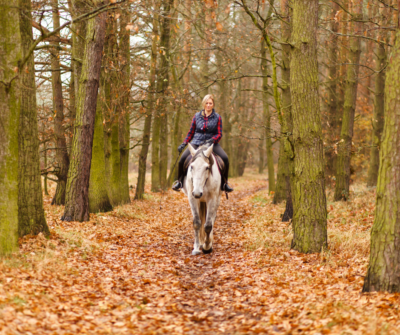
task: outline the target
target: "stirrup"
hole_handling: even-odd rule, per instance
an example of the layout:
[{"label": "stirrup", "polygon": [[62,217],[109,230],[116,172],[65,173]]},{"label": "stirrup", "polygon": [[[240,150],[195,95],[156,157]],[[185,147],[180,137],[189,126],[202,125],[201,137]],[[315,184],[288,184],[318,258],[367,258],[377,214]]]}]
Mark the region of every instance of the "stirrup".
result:
[{"label": "stirrup", "polygon": [[180,192],[180,189],[183,187],[181,182],[178,180],[176,180],[172,186],[172,189],[175,191]]}]

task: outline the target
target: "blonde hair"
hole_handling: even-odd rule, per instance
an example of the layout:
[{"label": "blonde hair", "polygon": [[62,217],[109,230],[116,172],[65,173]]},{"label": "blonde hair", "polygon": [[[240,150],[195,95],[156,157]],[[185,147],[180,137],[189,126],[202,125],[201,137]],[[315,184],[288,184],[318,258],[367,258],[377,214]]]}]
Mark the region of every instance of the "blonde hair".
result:
[{"label": "blonde hair", "polygon": [[215,107],[215,99],[213,95],[214,94],[208,94],[203,98],[202,103],[202,107],[205,108],[205,106],[206,102],[210,99],[212,99],[214,107]]}]

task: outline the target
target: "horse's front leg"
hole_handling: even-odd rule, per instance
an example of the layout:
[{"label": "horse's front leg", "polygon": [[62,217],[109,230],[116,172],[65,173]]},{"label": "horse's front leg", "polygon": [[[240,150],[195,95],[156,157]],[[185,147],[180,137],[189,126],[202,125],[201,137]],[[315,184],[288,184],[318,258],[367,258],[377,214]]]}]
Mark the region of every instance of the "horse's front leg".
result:
[{"label": "horse's front leg", "polygon": [[219,207],[220,197],[217,197],[217,199],[210,200],[207,204],[207,213],[206,222],[204,228],[206,235],[206,237],[205,242],[202,248],[203,249],[203,253],[211,253],[212,251],[213,239],[213,227],[216,219],[218,207]]},{"label": "horse's front leg", "polygon": [[201,221],[199,212],[200,202],[200,201],[192,197],[189,197],[189,201],[192,212],[193,218],[193,224],[195,236],[195,239],[193,248],[192,255],[197,255],[201,253],[200,246],[200,235]]}]

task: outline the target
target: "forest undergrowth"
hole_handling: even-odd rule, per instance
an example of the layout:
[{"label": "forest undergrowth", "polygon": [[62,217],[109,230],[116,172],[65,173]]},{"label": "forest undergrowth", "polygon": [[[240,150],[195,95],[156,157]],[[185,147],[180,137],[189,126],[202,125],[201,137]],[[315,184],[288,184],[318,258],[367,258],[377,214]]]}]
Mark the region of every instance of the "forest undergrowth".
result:
[{"label": "forest undergrowth", "polygon": [[27,236],[20,240],[20,252],[13,257],[0,262],[0,334],[278,334],[396,334],[400,333],[399,307],[400,295],[382,293],[360,294],[368,262],[370,229],[372,225],[375,206],[375,191],[359,185],[352,186],[352,197],[350,202],[332,202],[333,195],[328,192],[328,225],[329,249],[320,254],[303,255],[289,249],[292,233],[290,224],[281,222],[284,204],[274,205],[266,190],[266,176],[248,173],[244,177],[231,180],[235,190],[227,199],[222,198],[215,228],[214,251],[211,255],[191,256],[193,232],[190,208],[184,194],[175,192],[151,193],[147,190],[146,199],[115,208],[113,212],[91,215],[89,222],[61,222],[63,207],[50,206],[51,196],[45,196],[47,221],[51,230],[51,238]]}]

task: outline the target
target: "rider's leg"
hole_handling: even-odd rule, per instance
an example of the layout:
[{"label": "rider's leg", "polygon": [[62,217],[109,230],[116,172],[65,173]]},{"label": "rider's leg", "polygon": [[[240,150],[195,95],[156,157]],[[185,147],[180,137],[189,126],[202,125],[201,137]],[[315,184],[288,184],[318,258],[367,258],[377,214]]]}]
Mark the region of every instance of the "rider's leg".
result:
[{"label": "rider's leg", "polygon": [[229,166],[229,159],[227,155],[220,145],[219,144],[215,144],[213,148],[213,152],[214,152],[219,156],[221,157],[224,162],[225,167],[224,172],[224,173],[221,183],[221,188],[223,191],[227,191],[230,192],[234,190],[228,185],[227,184],[228,180]]},{"label": "rider's leg", "polygon": [[[173,186],[172,187],[174,190],[179,191],[183,186],[183,180],[185,176],[185,173],[184,164],[187,158],[190,154],[190,152],[188,148],[183,152],[183,153],[180,158],[178,165],[178,180],[174,182]],[[197,149],[197,146],[195,145],[191,145],[196,149]]]}]

